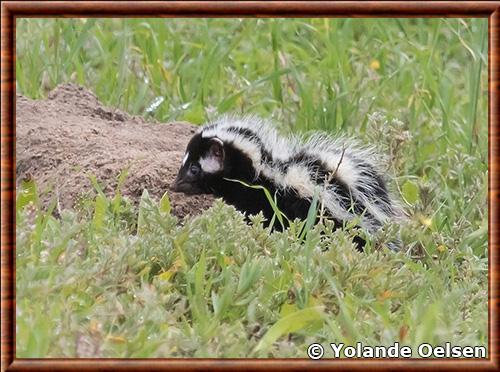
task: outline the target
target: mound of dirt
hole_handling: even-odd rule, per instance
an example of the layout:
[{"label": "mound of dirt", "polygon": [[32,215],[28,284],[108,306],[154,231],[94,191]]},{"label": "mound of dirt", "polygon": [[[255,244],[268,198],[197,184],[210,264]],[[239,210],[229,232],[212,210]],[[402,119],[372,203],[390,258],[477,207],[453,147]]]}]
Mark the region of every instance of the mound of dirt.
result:
[{"label": "mound of dirt", "polygon": [[[137,203],[145,188],[156,201],[168,190],[178,171],[186,146],[196,127],[188,123],[177,122],[165,124],[149,123],[138,117],[133,117],[123,112],[103,106],[95,95],[82,87],[72,84],[59,85],[45,100],[31,100],[18,94],[16,101],[16,164],[17,186],[24,179],[34,179],[41,193],[42,202],[47,204],[56,194],[60,208],[73,208],[82,195],[92,196],[95,192],[88,175],[95,175],[107,195],[114,194],[120,172],[128,167],[128,176],[121,190],[123,195]],[[169,191],[173,213],[179,217],[198,214],[212,204],[213,198],[207,195],[188,196]]]}]

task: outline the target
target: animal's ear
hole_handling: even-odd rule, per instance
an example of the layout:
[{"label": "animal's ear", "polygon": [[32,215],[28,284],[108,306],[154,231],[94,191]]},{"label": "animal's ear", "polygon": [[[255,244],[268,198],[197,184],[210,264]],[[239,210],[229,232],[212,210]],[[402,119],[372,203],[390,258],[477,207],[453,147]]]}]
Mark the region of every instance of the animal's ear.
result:
[{"label": "animal's ear", "polygon": [[225,154],[223,141],[215,137],[209,139],[209,145],[208,150],[204,156],[200,158],[199,162],[203,171],[210,174],[214,174],[223,170],[224,168],[224,160]]},{"label": "animal's ear", "polygon": [[225,156],[224,147],[223,141],[216,137],[214,137],[210,139],[210,145],[208,153],[210,157],[215,158],[221,165],[223,161]]}]

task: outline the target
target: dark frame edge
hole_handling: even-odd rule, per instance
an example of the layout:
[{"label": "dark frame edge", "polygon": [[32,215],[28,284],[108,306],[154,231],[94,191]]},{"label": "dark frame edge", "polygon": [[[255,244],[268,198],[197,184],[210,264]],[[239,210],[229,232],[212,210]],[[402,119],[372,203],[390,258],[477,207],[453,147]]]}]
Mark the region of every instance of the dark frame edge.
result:
[{"label": "dark frame edge", "polygon": [[15,272],[14,255],[15,245],[13,232],[15,227],[14,220],[14,207],[13,203],[14,193],[14,165],[15,125],[11,125],[14,121],[14,93],[15,89],[14,82],[14,20],[13,15],[8,6],[1,4],[1,57],[2,61],[1,70],[2,77],[1,84],[1,178],[2,182],[1,191],[1,312],[1,370],[5,370],[14,361],[15,313]]},{"label": "dark frame edge", "polygon": [[489,350],[490,358],[498,369],[499,365],[500,353],[500,339],[498,333],[499,325],[499,318],[498,313],[500,309],[499,305],[500,277],[499,279],[500,266],[499,262],[500,258],[499,254],[500,246],[498,239],[498,235],[500,231],[498,224],[499,220],[500,191],[500,177],[499,173],[500,163],[500,62],[500,9],[496,9],[489,17],[489,49],[488,53],[489,97],[488,105],[489,113],[489,124],[488,128],[489,144],[488,152],[489,158],[489,191],[488,205],[489,215],[489,223],[488,227],[489,241],[489,332]]},{"label": "dark frame edge", "polygon": [[148,17],[287,17],[365,17],[369,16],[388,17],[400,16],[411,17],[416,17],[424,15],[428,17],[489,17],[498,7],[498,1],[432,1],[428,2],[420,1],[410,1],[406,2],[396,1],[363,2],[357,1],[264,1],[150,1],[130,2],[125,6],[119,2],[93,1],[67,1],[47,2],[25,1],[11,1],[7,2],[11,12],[20,17],[45,16],[53,16],[76,17],[80,16],[97,17],[129,16]]},{"label": "dark frame edge", "polygon": [[[267,371],[271,370],[282,371],[362,371],[367,369],[375,371],[392,371],[433,369],[456,371],[465,368],[472,370],[498,371],[498,365],[490,360],[462,360],[458,362],[454,360],[418,359],[405,360],[401,359],[371,361],[373,360],[337,360],[327,359],[316,361],[305,359],[182,359],[88,359],[76,361],[72,359],[16,359],[6,371],[12,372],[17,371],[65,371],[77,369],[81,371],[130,371],[134,370],[161,371],[233,371],[237,370],[254,371]],[[408,366],[408,362],[414,363]]]}]

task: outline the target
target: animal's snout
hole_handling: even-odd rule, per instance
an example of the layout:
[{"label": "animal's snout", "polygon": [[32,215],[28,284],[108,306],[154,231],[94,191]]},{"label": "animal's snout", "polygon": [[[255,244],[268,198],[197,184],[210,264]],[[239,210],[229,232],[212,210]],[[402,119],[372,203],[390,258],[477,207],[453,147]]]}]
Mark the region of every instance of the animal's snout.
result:
[{"label": "animal's snout", "polygon": [[179,186],[179,177],[175,177],[177,178],[171,183],[169,187],[170,189],[171,190],[175,192],[176,192],[180,191],[178,190]]},{"label": "animal's snout", "polygon": [[170,185],[170,190],[176,192],[184,193],[188,193],[190,191],[191,187],[190,183],[183,177],[179,173],[176,178]]},{"label": "animal's snout", "polygon": [[204,193],[202,189],[196,184],[185,179],[181,177],[177,177],[177,178],[170,186],[170,190],[176,192],[183,193],[189,195],[201,194]]}]

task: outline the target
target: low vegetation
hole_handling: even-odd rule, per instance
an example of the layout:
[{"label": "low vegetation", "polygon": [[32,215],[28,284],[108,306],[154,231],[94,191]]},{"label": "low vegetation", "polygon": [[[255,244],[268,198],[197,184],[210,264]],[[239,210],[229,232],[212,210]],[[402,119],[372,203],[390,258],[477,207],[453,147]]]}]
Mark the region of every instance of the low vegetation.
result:
[{"label": "low vegetation", "polygon": [[[271,233],[261,226],[261,217],[256,216],[249,227],[239,212],[219,201],[204,215],[188,220],[182,227],[170,213],[166,197],[157,205],[144,193],[137,216],[125,204],[99,196],[87,216],[66,210],[60,218],[39,212],[31,202],[18,213],[17,292],[17,352],[19,357],[53,356],[184,357],[305,357],[308,344],[315,342],[341,342],[352,344],[358,341],[371,345],[400,343],[415,346],[424,341],[436,344],[478,345],[487,343],[486,288],[487,259],[475,256],[464,247],[438,249],[437,256],[419,260],[405,252],[395,253],[383,248],[383,237],[363,253],[355,251],[348,231],[332,231],[331,226],[317,225],[301,239],[299,221],[284,233]],[[404,232],[416,239],[410,228]]]}]

